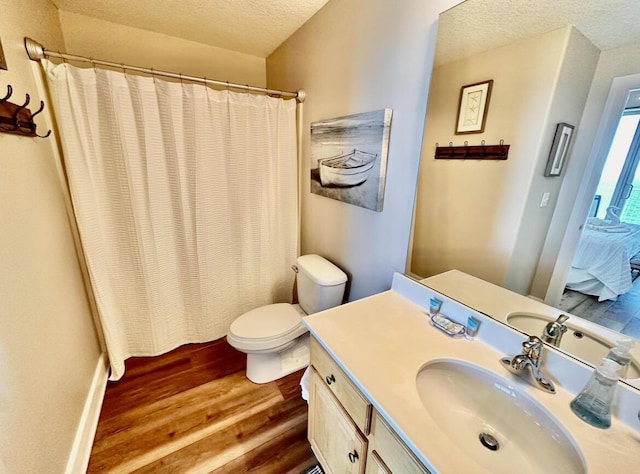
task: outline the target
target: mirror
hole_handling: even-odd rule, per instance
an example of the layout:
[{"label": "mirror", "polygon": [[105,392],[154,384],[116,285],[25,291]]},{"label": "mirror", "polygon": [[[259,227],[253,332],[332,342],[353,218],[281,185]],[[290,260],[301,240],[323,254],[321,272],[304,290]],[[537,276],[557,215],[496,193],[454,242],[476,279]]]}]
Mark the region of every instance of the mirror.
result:
[{"label": "mirror", "polygon": [[[557,307],[589,207],[583,208],[581,221],[571,224],[584,205],[581,194],[594,149],[608,147],[598,136],[613,78],[640,73],[640,14],[632,0],[604,4],[598,0],[545,0],[515,4],[508,0],[469,0],[441,14],[426,120],[411,245],[406,272],[417,280],[455,269],[523,295],[530,295]],[[462,98],[462,88],[493,80],[484,115],[484,130],[471,133],[456,133]],[[501,144],[510,145],[506,159],[435,159],[436,147],[457,146],[463,155],[466,147]],[[562,122],[575,127],[567,156],[557,176],[545,176],[553,145],[556,128]],[[578,312],[571,312],[571,318],[579,318]]]}]

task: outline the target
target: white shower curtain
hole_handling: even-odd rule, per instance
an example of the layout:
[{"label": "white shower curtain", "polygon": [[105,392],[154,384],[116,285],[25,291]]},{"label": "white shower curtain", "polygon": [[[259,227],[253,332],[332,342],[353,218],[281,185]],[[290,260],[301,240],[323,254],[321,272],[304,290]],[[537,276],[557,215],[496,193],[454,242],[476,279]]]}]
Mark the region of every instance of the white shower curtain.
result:
[{"label": "white shower curtain", "polygon": [[176,83],[101,69],[86,69],[43,61],[59,128],[74,208],[111,363],[111,380],[118,380],[124,374],[124,360],[130,356],[158,355],[185,343],[211,341],[225,335],[232,320],[247,310],[273,302],[290,301],[294,275],[290,268],[297,253],[297,173],[295,101],[250,94],[216,91],[202,85]]}]

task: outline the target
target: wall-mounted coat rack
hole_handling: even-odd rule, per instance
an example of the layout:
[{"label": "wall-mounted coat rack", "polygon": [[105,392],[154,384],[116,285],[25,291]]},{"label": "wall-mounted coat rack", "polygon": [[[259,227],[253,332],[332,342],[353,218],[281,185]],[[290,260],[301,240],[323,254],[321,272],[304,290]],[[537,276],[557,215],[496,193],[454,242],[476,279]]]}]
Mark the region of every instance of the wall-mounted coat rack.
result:
[{"label": "wall-mounted coat rack", "polygon": [[449,142],[449,146],[441,147],[436,142],[435,159],[470,159],[493,160],[506,160],[508,157],[508,153],[510,145],[504,144],[504,140],[500,140],[499,145],[485,145],[484,139],[480,145],[469,146],[466,140],[462,146],[453,146],[453,142]]},{"label": "wall-mounted coat rack", "polygon": [[33,120],[35,116],[42,112],[44,108],[44,102],[41,100],[39,109],[34,114],[27,106],[30,102],[30,98],[29,94],[25,94],[25,102],[21,105],[16,104],[8,101],[13,92],[12,85],[7,85],[7,93],[5,97],[0,99],[0,132],[17,134],[22,136],[46,138],[51,134],[51,129],[44,135],[37,134],[36,129],[36,125]]}]

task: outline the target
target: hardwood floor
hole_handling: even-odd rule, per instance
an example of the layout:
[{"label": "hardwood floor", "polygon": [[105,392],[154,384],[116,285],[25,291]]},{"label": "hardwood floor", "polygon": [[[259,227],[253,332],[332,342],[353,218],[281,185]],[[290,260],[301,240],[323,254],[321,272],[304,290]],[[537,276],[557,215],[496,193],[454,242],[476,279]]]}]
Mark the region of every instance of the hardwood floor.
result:
[{"label": "hardwood floor", "polygon": [[565,290],[558,308],[634,338],[640,339],[640,278],[635,278],[631,291],[618,297],[616,301],[606,301],[598,302],[597,297],[587,295],[571,290]]},{"label": "hardwood floor", "polygon": [[162,356],[128,359],[124,376],[119,382],[109,382],[90,459],[88,473],[263,473],[267,474],[298,473],[317,463],[306,438],[307,404],[301,397],[299,383],[303,370],[280,380],[266,384],[254,384],[244,376],[246,355],[236,351],[222,339],[211,343],[186,345]]}]

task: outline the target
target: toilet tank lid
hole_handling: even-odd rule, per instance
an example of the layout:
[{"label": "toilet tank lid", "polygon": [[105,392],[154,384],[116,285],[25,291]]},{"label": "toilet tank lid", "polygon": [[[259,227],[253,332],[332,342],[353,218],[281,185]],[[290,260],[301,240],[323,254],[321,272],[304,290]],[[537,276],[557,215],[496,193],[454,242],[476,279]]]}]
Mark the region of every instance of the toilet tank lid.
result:
[{"label": "toilet tank lid", "polygon": [[334,286],[347,282],[347,275],[335,265],[319,255],[311,254],[298,257],[297,262],[297,266],[299,270],[304,272],[308,277],[317,283],[324,286]]}]

